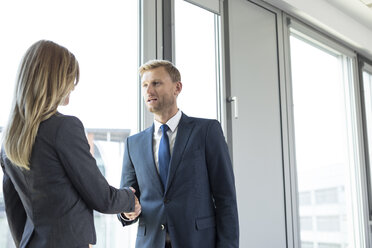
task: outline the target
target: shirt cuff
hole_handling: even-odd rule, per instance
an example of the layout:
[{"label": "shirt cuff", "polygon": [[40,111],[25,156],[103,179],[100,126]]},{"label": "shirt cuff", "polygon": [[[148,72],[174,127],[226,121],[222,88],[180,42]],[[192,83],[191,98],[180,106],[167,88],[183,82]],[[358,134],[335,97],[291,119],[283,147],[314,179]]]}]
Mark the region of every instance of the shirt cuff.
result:
[{"label": "shirt cuff", "polygon": [[120,218],[125,221],[131,221],[125,217],[124,213],[120,213]]}]

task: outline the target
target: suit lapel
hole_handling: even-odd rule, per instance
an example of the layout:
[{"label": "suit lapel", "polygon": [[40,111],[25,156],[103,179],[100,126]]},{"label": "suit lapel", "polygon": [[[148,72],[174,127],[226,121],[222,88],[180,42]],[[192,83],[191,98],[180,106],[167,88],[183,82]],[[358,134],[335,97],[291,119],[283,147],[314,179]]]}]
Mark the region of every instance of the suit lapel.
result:
[{"label": "suit lapel", "polygon": [[164,192],[160,177],[156,167],[153,150],[153,141],[154,123],[151,128],[148,128],[145,132],[144,138],[143,141],[144,158],[145,162],[144,164],[148,166],[144,172],[145,173],[147,173],[148,178],[150,178],[152,184],[155,187],[162,193]]},{"label": "suit lapel", "polygon": [[182,116],[178,126],[177,134],[170,163],[170,168],[167,181],[167,186],[166,191],[168,190],[172,182],[174,176],[179,165],[181,161],[182,156],[188,141],[192,130],[194,126],[193,122],[192,121],[189,117],[184,114],[182,114]]}]

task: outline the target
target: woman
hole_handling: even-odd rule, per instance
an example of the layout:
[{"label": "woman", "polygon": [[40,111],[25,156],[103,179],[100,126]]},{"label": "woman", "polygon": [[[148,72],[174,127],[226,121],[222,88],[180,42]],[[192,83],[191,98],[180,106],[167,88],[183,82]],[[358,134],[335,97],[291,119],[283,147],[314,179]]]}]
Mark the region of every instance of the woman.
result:
[{"label": "woman", "polygon": [[82,123],[75,117],[63,115],[57,112],[57,106],[68,104],[70,93],[78,83],[79,75],[79,68],[78,63],[73,54],[63,47],[50,41],[42,40],[31,46],[26,53],[21,63],[18,73],[13,106],[5,134],[1,155],[1,164],[4,172],[3,189],[7,217],[11,232],[17,247],[40,248],[53,248],[86,247],[97,242],[93,219],[93,209],[103,213],[115,214],[125,212],[140,211],[138,201],[130,189],[117,189],[110,186],[100,172],[91,154]]}]

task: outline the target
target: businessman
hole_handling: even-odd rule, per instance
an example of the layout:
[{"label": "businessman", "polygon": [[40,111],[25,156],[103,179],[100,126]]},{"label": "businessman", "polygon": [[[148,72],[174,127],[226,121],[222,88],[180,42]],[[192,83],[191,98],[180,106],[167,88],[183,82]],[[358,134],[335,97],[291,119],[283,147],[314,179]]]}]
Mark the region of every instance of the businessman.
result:
[{"label": "businessman", "polygon": [[154,114],[154,122],[151,127],[135,135],[128,137],[126,142],[121,181],[121,187],[133,187],[141,204],[142,212],[122,213],[119,217],[124,227],[139,220],[136,248],[162,248],[166,247],[179,248],[222,248],[239,247],[239,229],[234,176],[226,142],[219,121],[189,117],[180,111],[177,106],[177,97],[182,89],[181,76],[176,67],[170,62],[161,60],[154,60],[148,62],[140,67],[141,84],[145,103],[149,111]]}]

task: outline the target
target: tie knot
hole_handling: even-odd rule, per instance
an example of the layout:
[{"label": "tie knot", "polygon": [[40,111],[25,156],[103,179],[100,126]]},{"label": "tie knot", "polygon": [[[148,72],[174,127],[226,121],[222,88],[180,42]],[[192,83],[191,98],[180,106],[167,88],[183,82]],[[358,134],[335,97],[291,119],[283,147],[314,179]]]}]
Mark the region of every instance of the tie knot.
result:
[{"label": "tie knot", "polygon": [[168,125],[164,124],[162,125],[161,126],[162,132],[163,134],[167,132],[169,128]]}]

